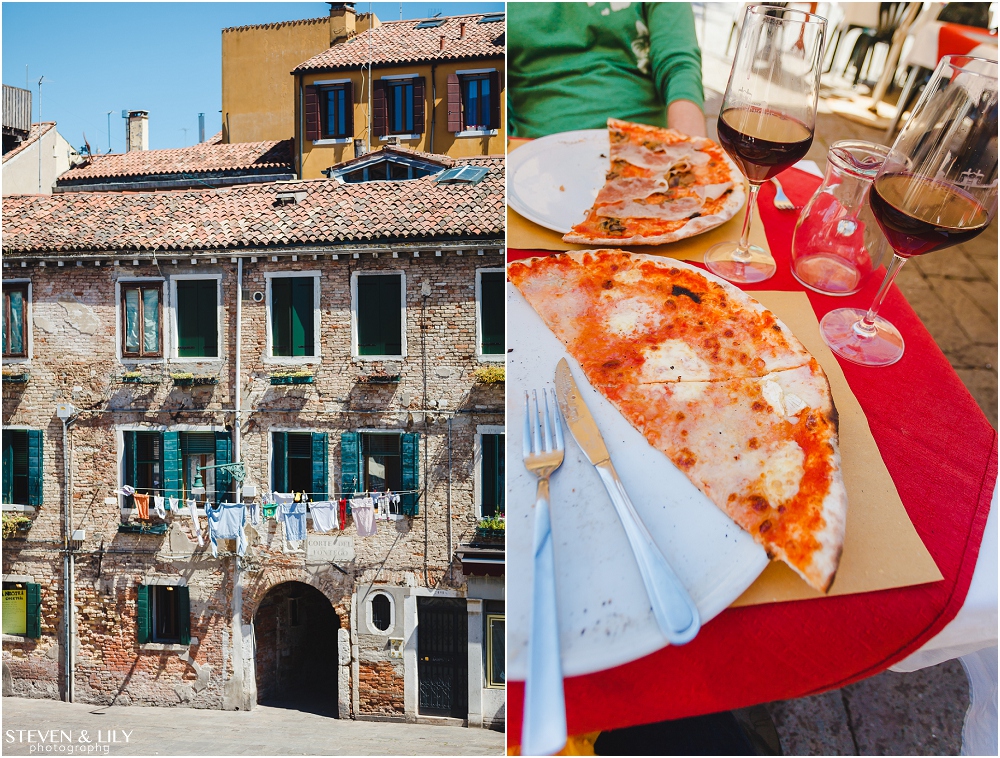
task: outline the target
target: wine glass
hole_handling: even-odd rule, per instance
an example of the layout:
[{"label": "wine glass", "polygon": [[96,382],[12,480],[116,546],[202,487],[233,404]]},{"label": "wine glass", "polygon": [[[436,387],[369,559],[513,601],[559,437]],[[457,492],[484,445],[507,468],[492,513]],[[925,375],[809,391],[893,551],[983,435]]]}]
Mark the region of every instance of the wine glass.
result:
[{"label": "wine glass", "polygon": [[719,142],[749,180],[750,189],[740,241],[716,244],[705,253],[704,262],[710,271],[732,282],[749,283],[765,280],[774,274],[777,265],[767,251],[749,243],[748,237],[757,196],[761,185],[802,158],[809,151],[814,134],[826,24],[822,17],[801,10],[761,5],[747,8],[734,62],[718,121]]},{"label": "wine glass", "polygon": [[889,366],[903,357],[904,339],[892,324],[876,314],[901,266],[911,257],[950,247],[974,238],[990,225],[997,212],[998,95],[996,62],[967,56],[946,56],[941,59],[910,118],[898,136],[869,191],[868,199],[872,213],[895,253],[882,284],[869,310],[843,308],[828,312],[819,325],[822,337],[836,354],[852,362],[869,366]]}]

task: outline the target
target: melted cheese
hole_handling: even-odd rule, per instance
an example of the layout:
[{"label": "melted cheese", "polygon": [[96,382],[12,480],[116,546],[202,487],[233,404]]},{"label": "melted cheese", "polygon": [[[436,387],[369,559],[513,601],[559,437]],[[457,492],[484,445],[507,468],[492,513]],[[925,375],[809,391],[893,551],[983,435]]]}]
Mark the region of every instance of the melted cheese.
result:
[{"label": "melted cheese", "polygon": [[656,315],[648,304],[631,300],[621,300],[608,315],[607,326],[610,331],[621,336],[627,336],[634,333],[646,322]]},{"label": "melted cheese", "polygon": [[768,456],[764,471],[762,475],[765,495],[772,506],[776,506],[789,500],[797,494],[804,472],[805,453],[795,441],[787,440],[776,450]]},{"label": "melted cheese", "polygon": [[640,375],[640,382],[685,381],[708,381],[711,377],[711,367],[695,353],[688,344],[680,340],[665,340],[657,350],[647,349],[643,355],[645,360]]},{"label": "melted cheese", "polygon": [[783,392],[782,388],[775,382],[765,378],[762,383],[761,392],[765,399],[779,416],[784,416],[784,409],[782,400]]},{"label": "melted cheese", "polygon": [[618,218],[648,218],[669,221],[678,221],[686,219],[694,214],[699,213],[704,204],[704,199],[696,195],[672,199],[667,199],[660,203],[630,200],[599,206],[596,210],[596,216]]}]

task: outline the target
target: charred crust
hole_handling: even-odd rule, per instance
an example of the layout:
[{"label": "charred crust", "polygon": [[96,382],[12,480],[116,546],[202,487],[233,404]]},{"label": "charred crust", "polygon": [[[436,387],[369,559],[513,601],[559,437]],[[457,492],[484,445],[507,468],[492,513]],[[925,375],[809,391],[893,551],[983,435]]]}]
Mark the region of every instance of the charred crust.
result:
[{"label": "charred crust", "polygon": [[676,296],[684,296],[690,298],[694,303],[700,304],[702,299],[700,294],[694,292],[680,285],[672,285],[672,294]]}]

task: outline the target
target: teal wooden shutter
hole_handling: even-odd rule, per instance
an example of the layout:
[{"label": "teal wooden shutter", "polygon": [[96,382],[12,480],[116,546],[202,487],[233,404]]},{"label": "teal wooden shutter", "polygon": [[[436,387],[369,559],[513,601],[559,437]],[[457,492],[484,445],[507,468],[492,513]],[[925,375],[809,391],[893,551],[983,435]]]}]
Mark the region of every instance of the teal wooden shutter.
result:
[{"label": "teal wooden shutter", "polygon": [[2,503],[13,503],[14,450],[12,439],[12,432],[8,431],[3,435],[2,458]]},{"label": "teal wooden shutter", "polygon": [[311,356],[315,354],[314,347],[314,281],[312,277],[296,277],[291,280],[292,355],[301,356]]},{"label": "teal wooden shutter", "polygon": [[348,495],[358,491],[364,486],[361,474],[361,434],[354,432],[341,433],[341,490]]},{"label": "teal wooden shutter", "polygon": [[505,349],[504,331],[505,327],[504,280],[504,272],[481,272],[480,277],[480,304],[481,352],[485,355],[503,354]]},{"label": "teal wooden shutter", "polygon": [[181,645],[189,645],[191,641],[190,626],[190,605],[189,588],[186,586],[177,586],[174,590],[176,594],[179,634],[179,641]]},{"label": "teal wooden shutter", "polygon": [[[230,431],[215,432],[215,466],[232,463],[232,436]],[[219,468],[215,469],[216,495],[221,500],[227,500],[231,490],[232,474]]]},{"label": "teal wooden shutter", "polygon": [[43,501],[43,432],[39,430],[28,430],[27,435],[28,459],[28,506],[41,506]]},{"label": "teal wooden shutter", "polygon": [[40,584],[26,583],[26,630],[25,634],[27,637],[37,639],[41,637],[41,611]]},{"label": "teal wooden shutter", "polygon": [[164,432],[162,436],[163,466],[164,496],[169,497],[182,498],[182,459],[179,432]]},{"label": "teal wooden shutter", "polygon": [[137,629],[137,643],[144,644],[150,641],[150,628],[151,630],[150,615],[149,587],[145,585],[139,585],[138,588],[136,619]]},{"label": "teal wooden shutter", "polygon": [[328,438],[326,433],[312,433],[312,490],[311,499],[318,501],[324,501],[328,499]]},{"label": "teal wooden shutter", "polygon": [[272,487],[273,491],[283,493],[288,492],[287,475],[287,432],[272,432],[272,445],[273,449],[272,460]]},{"label": "teal wooden shutter", "polygon": [[[404,492],[419,489],[419,441],[420,435],[416,433],[403,433],[401,437],[401,487]],[[410,516],[419,515],[419,491],[401,495],[401,502],[403,513]]]},{"label": "teal wooden shutter", "polygon": [[357,317],[358,351],[360,355],[402,355],[401,309],[401,295],[402,277],[398,275],[363,275],[357,277]]},{"label": "teal wooden shutter", "polygon": [[124,455],[124,467],[122,479],[122,484],[134,487],[137,479],[136,448],[136,431],[123,431]]},{"label": "teal wooden shutter", "polygon": [[291,342],[290,338],[291,330],[290,320],[291,316],[291,283],[289,279],[281,278],[272,278],[271,283],[271,318],[272,356],[287,356],[292,355]]},{"label": "teal wooden shutter", "polygon": [[178,281],[176,287],[177,301],[175,305],[178,337],[178,357],[218,357],[218,318],[217,311],[218,285],[215,279]]}]

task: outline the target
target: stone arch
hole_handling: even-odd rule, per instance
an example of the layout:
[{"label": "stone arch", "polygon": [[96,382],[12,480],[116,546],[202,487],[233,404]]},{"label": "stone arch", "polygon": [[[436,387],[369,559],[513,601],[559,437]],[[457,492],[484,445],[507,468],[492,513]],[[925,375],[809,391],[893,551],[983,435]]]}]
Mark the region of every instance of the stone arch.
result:
[{"label": "stone arch", "polygon": [[271,589],[280,584],[288,582],[297,582],[311,586],[326,596],[337,615],[342,629],[350,630],[350,605],[353,585],[349,578],[341,575],[341,581],[332,575],[333,570],[319,574],[308,571],[302,567],[273,567],[255,574],[243,573],[243,587],[242,620],[244,624],[251,624],[260,604]]}]

